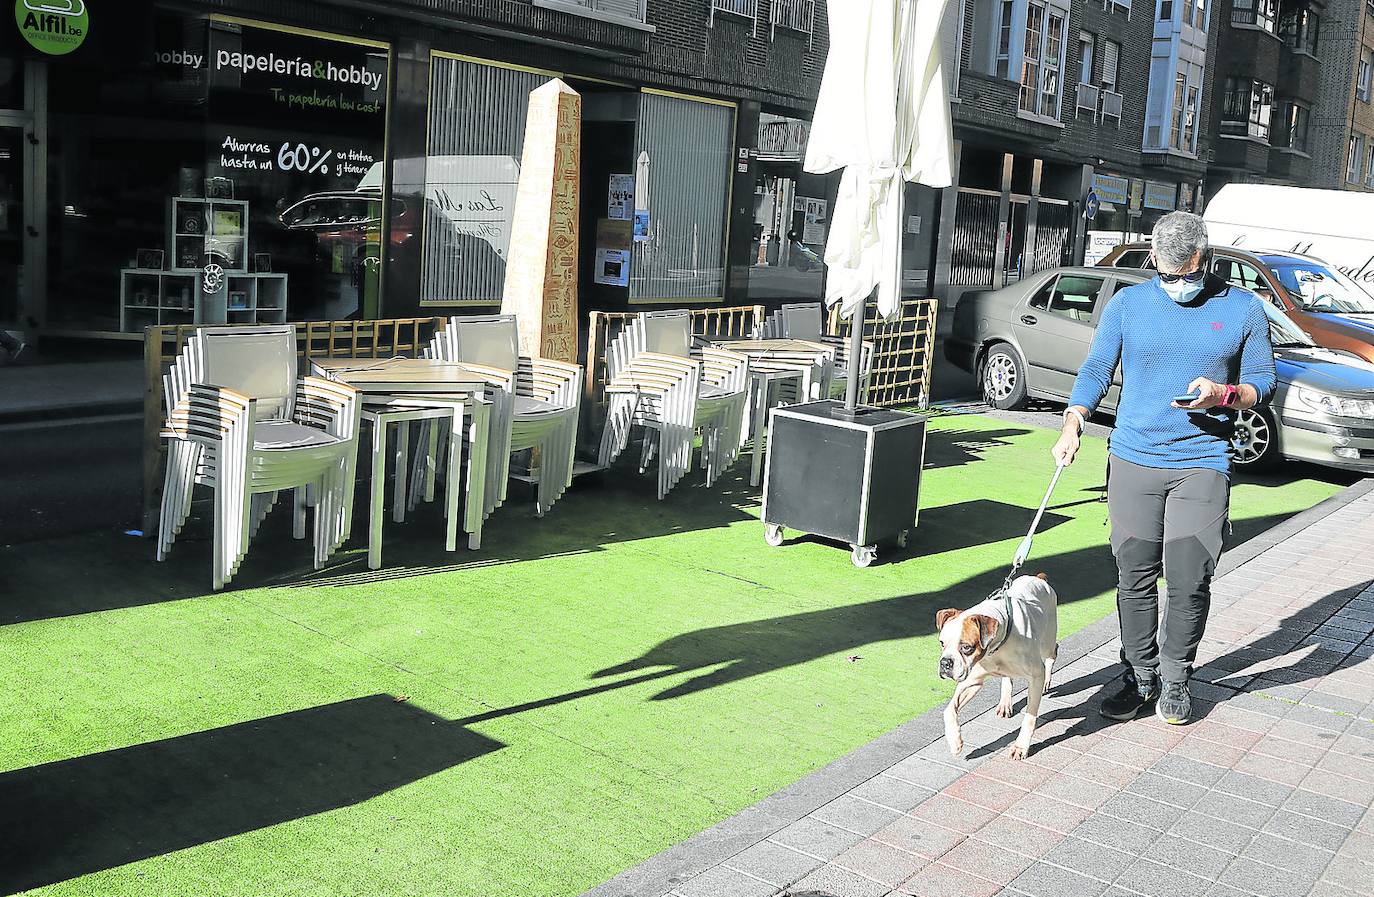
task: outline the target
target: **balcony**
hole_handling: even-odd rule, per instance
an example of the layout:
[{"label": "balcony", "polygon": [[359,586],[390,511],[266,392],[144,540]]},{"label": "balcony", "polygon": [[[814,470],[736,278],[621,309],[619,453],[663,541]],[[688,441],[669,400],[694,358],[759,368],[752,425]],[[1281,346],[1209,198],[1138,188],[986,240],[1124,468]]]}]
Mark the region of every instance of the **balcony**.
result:
[{"label": "balcony", "polygon": [[749,19],[752,23],[753,28],[752,32],[756,37],[758,22],[758,0],[712,0],[708,21],[708,24],[714,26],[717,13],[722,13],[738,17]]},{"label": "balcony", "polygon": [[1095,85],[1079,83],[1076,89],[1076,100],[1075,117],[1081,112],[1086,110],[1095,123],[1098,119],[1098,111],[1100,103],[1101,88]]},{"label": "balcony", "polygon": [[633,24],[644,25],[647,0],[532,0],[535,6],[566,12],[572,14],[624,24]]},{"label": "balcony", "polygon": [[775,36],[778,27],[806,34],[809,42],[814,33],[815,11],[815,0],[772,0],[771,13],[772,36]]},{"label": "balcony", "polygon": [[1121,124],[1123,101],[1123,95],[1114,91],[1104,89],[1101,93],[1100,112],[1100,120],[1104,121],[1108,118],[1114,118],[1118,128]]}]

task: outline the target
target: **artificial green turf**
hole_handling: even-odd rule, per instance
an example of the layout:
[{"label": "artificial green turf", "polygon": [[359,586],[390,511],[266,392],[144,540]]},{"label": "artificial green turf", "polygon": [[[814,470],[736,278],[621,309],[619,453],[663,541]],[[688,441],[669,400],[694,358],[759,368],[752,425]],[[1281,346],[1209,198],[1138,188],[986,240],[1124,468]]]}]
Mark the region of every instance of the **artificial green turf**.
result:
[{"label": "artificial green turf", "polygon": [[[948,416],[932,421],[919,527],[905,552],[890,550],[869,570],[854,569],[844,548],[803,537],[776,549],[765,546],[745,462],[712,491],[690,477],[662,504],[653,500],[651,480],[582,482],[542,521],[516,498],[493,517],[481,553],[445,555],[433,520],[392,527],[385,570],[369,576],[357,548],[322,576],[298,574],[309,547],[265,532],[236,584],[282,583],[209,595],[209,545],[189,534],[167,566],[146,560],[147,544],[108,535],[0,549],[13,594],[0,609],[0,796],[0,831],[20,831],[26,856],[0,856],[0,891],[39,881],[48,895],[473,895],[479,897],[573,895],[721,820],[949,698],[936,675],[935,610],[974,603],[999,583],[1048,480],[1053,433],[975,416]],[[1028,568],[1046,571],[1059,592],[1061,637],[1111,612],[1114,579],[1100,494],[1105,446],[1088,439],[1078,463],[1065,473]],[[1337,492],[1333,482],[1287,478],[1235,486],[1232,512],[1242,537]]]}]

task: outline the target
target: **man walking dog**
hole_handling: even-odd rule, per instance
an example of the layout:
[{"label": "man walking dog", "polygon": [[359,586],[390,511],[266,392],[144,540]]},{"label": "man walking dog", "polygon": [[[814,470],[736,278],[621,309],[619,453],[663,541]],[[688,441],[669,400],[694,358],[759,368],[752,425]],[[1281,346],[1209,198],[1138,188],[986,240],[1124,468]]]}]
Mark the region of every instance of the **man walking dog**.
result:
[{"label": "man walking dog", "polygon": [[[1080,369],[1053,455],[1060,464],[1072,463],[1086,419],[1104,398],[1119,363],[1122,371],[1121,395],[1109,448],[1108,497],[1112,547],[1119,571],[1118,604],[1125,670],[1120,688],[1102,701],[1101,714],[1124,721],[1153,706],[1159,717],[1170,724],[1187,723],[1192,709],[1188,683],[1210,606],[1210,582],[1219,557],[1229,510],[1230,440],[1234,412],[1267,401],[1277,384],[1267,318],[1259,298],[1208,272],[1210,256],[1206,226],[1199,216],[1177,211],[1162,218],[1154,229],[1151,252],[1158,278],[1119,291],[1104,309],[1089,355]],[[1163,573],[1168,583],[1162,623],[1158,615],[1158,580]]]}]

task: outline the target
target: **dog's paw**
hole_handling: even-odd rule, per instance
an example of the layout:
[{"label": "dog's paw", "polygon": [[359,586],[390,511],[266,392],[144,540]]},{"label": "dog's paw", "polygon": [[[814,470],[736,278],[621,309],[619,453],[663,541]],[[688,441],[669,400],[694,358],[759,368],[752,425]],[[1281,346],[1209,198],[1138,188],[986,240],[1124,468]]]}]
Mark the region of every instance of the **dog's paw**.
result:
[{"label": "dog's paw", "polygon": [[964,742],[962,737],[947,738],[948,745],[951,755],[954,759],[960,759],[964,752]]},{"label": "dog's paw", "polygon": [[1009,759],[1019,761],[1024,760],[1029,752],[1028,748],[1024,747],[1019,743],[1014,743],[1009,750],[1008,755]]},{"label": "dog's paw", "polygon": [[996,711],[997,716],[1005,719],[1013,717],[1014,712],[1014,707],[1012,703],[1002,703],[997,706]]}]

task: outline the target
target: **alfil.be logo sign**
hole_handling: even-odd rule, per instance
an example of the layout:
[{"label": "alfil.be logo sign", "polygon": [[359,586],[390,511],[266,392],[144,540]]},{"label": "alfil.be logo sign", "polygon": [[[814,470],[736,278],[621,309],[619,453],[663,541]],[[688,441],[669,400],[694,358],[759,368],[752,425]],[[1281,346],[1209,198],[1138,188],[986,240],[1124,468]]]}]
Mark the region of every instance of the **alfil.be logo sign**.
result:
[{"label": "alfil.be logo sign", "polygon": [[51,55],[63,55],[71,52],[81,45],[87,34],[89,21],[85,0],[16,0],[16,19],[20,32],[31,45],[41,52]]}]

